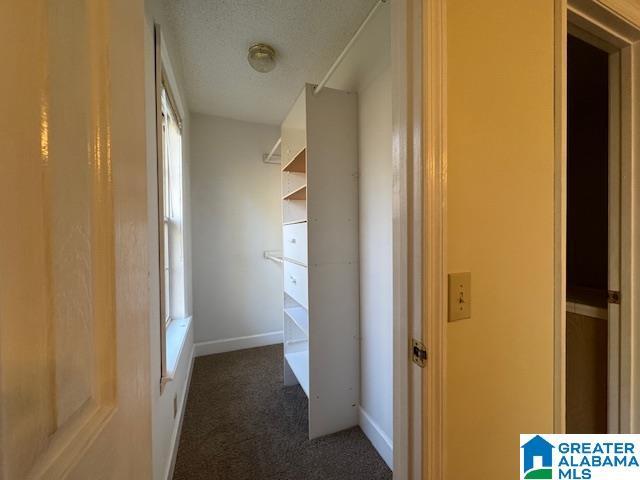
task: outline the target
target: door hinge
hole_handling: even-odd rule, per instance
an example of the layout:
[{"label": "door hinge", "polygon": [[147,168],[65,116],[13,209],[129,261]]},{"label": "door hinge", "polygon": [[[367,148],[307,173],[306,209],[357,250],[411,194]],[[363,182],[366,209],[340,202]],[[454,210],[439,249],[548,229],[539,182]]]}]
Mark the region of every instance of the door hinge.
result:
[{"label": "door hinge", "polygon": [[413,363],[417,365],[422,368],[426,365],[427,353],[425,346],[421,341],[412,338],[412,348],[411,354]]},{"label": "door hinge", "polygon": [[620,293],[619,291],[609,290],[608,292],[607,299],[607,303],[612,304],[619,304],[620,302]]}]

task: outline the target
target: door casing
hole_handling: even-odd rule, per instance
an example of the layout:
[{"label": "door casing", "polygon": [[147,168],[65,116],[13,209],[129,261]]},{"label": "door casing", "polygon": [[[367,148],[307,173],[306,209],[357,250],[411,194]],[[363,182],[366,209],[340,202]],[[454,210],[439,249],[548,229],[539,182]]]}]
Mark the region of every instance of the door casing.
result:
[{"label": "door casing", "polygon": [[[391,3],[392,11],[393,134],[393,239],[394,260],[394,478],[417,480],[424,478],[444,479],[445,336],[446,316],[445,234],[446,204],[446,84],[445,79],[446,39],[445,0],[395,0]],[[424,341],[428,356],[424,370],[411,362],[410,349],[414,338]]]},{"label": "door casing", "polygon": [[566,216],[567,164],[567,38],[569,31],[610,52],[610,77],[619,88],[613,95],[619,94],[619,117],[613,111],[612,120],[619,118],[619,146],[611,142],[612,153],[619,149],[619,173],[614,162],[609,163],[615,174],[619,174],[619,213],[614,201],[609,216],[619,214],[620,221],[619,252],[620,263],[619,286],[621,297],[618,316],[620,322],[610,322],[610,341],[619,345],[619,356],[611,356],[609,366],[610,389],[609,431],[627,433],[640,431],[640,424],[635,406],[640,390],[640,383],[631,373],[637,372],[638,360],[634,354],[638,349],[638,296],[634,294],[638,287],[636,278],[640,268],[640,242],[632,235],[640,225],[637,213],[640,204],[636,192],[640,182],[640,136],[637,132],[640,119],[640,9],[631,3],[618,0],[555,0],[555,146],[554,299],[554,429],[556,433],[566,433]]}]

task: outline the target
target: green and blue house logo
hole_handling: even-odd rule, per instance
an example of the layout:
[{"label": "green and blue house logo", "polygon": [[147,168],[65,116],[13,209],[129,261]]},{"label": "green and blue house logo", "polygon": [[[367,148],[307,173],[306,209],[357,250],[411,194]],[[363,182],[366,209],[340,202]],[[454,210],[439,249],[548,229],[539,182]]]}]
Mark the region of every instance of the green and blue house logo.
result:
[{"label": "green and blue house logo", "polygon": [[536,435],[520,447],[523,451],[522,458],[522,479],[538,479],[553,480],[553,451],[555,447],[540,435]]},{"label": "green and blue house logo", "polygon": [[539,479],[552,480],[640,480],[640,434],[520,434],[520,480]]}]

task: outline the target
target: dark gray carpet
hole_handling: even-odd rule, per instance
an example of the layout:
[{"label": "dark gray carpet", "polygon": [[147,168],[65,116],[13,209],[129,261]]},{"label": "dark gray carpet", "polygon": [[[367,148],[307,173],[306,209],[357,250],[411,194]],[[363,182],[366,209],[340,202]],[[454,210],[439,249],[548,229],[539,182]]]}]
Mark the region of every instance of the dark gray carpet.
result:
[{"label": "dark gray carpet", "polygon": [[392,473],[358,427],[312,441],[307,438],[307,399],[300,386],[284,387],[282,381],[282,345],[277,345],[196,358],[194,366],[173,480],[221,479],[226,480],[360,480],[392,479]]}]

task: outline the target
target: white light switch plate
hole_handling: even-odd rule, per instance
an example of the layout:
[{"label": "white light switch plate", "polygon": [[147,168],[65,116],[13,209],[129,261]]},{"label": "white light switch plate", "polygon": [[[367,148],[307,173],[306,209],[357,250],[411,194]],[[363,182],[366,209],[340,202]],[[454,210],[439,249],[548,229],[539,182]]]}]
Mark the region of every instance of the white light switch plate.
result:
[{"label": "white light switch plate", "polygon": [[464,272],[449,274],[448,289],[448,316],[450,322],[470,318],[471,314],[471,276],[470,272]]}]

